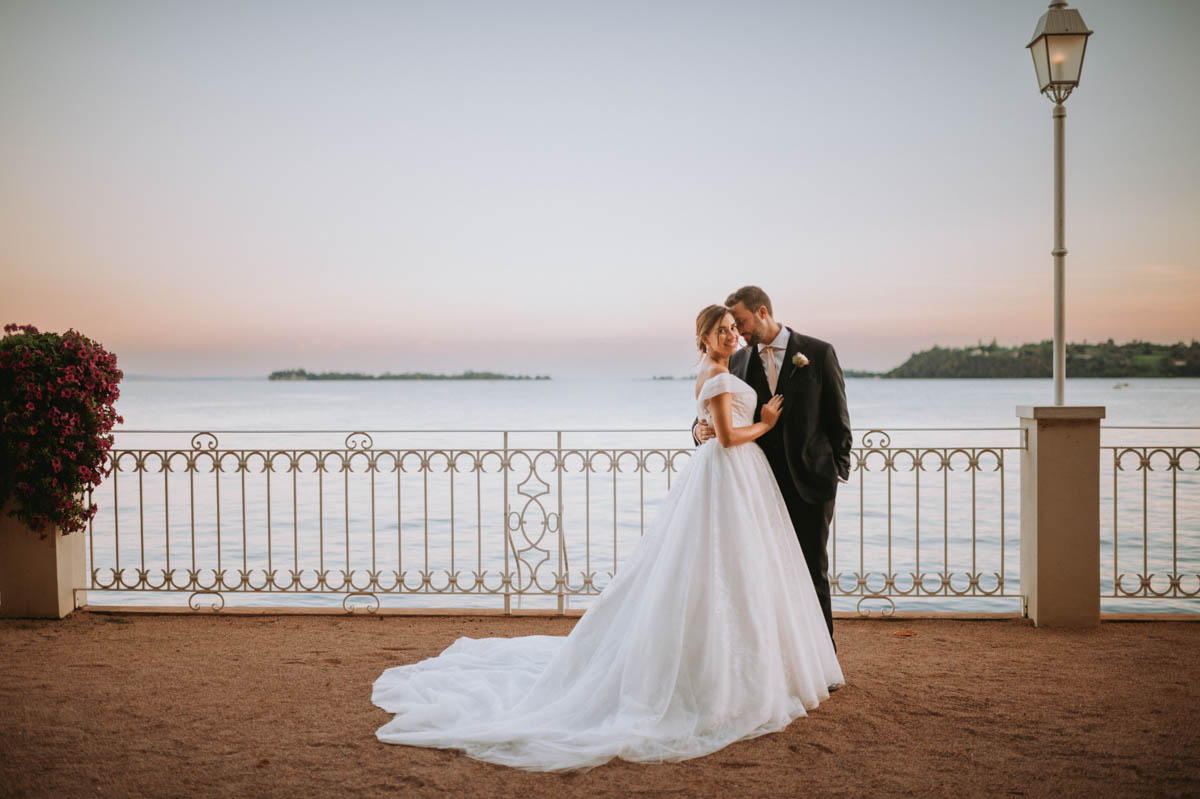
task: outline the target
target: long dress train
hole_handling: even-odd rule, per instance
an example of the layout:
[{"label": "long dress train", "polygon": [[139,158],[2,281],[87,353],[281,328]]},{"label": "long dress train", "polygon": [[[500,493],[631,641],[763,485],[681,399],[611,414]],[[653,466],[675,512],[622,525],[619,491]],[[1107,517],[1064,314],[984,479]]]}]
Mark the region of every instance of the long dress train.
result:
[{"label": "long dress train", "polygon": [[[631,761],[675,761],[711,753],[735,741],[780,730],[825,699],[844,680],[802,554],[768,461],[755,443],[725,449],[714,438],[699,447],[674,484],[653,522],[613,579],[568,635],[478,639],[460,638],[438,656],[415,664],[387,669],[374,684],[372,702],[396,716],[376,732],[382,742],[461,750],[475,759],[532,770],[547,771],[594,767],[616,756]],[[706,381],[697,400],[700,417],[709,419],[708,399],[721,393],[732,393],[735,427],[752,423],[755,390],[733,375],[719,374]]]}]

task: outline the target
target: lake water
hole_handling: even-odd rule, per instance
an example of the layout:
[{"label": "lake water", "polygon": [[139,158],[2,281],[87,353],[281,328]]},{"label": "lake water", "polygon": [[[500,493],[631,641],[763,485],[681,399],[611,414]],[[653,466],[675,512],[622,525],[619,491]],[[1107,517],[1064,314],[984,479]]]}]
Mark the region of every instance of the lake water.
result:
[{"label": "lake water", "polygon": [[[510,448],[549,448],[570,448],[689,449],[695,386],[688,380],[586,379],[487,382],[435,381],[270,382],[264,379],[130,379],[124,381],[118,409],[125,418],[118,449],[189,451],[193,432],[212,431],[222,450],[344,450],[347,432],[370,431],[375,449],[502,450],[506,429]],[[114,518],[110,484],[100,487],[93,565],[106,569],[114,565],[185,568],[266,569],[320,563],[327,568],[456,571],[499,567],[503,521],[488,527],[506,501],[498,475],[485,473],[474,483],[469,469],[454,475],[407,473],[379,493],[378,519],[370,515],[371,495],[361,474],[351,483],[306,473],[291,496],[287,473],[276,475],[275,495],[252,473],[249,491],[224,464],[222,474],[187,476],[179,470],[181,454],[168,475],[149,465],[140,479],[131,473],[132,455],[123,464]],[[963,469],[965,455],[943,483],[936,472],[919,474],[905,466],[887,473],[877,458],[839,494],[835,569],[848,587],[859,572],[900,574],[946,570],[982,574],[985,587],[1002,572],[1010,593],[1016,593],[1020,452],[1008,448],[1003,472]],[[857,443],[872,429],[889,431],[892,447],[1016,448],[1017,405],[1051,404],[1048,380],[908,380],[848,379],[847,394]],[[1119,572],[1200,573],[1200,484],[1190,471],[1150,473],[1143,515],[1141,474],[1119,469]],[[665,474],[607,476],[577,468],[543,502],[562,494],[572,572],[586,567],[602,576],[620,564],[667,490]],[[1068,403],[1107,407],[1103,444],[1200,445],[1200,380],[1070,380]],[[895,600],[899,609],[954,610],[1017,610],[1015,598],[936,597]],[[385,605],[498,607],[497,597],[425,595],[386,596]],[[226,595],[230,604],[337,605],[339,595]],[[91,603],[183,604],[185,593],[92,592]],[[1102,561],[1112,572],[1112,453],[1103,471]],[[1200,600],[1104,600],[1106,610],[1197,610]],[[531,504],[509,486],[508,505]],[[854,610],[859,600],[840,596],[834,606]],[[527,597],[522,606],[544,606],[547,600]],[[214,509],[213,490],[223,495],[220,515]],[[1152,546],[1141,547],[1144,526]]]},{"label": "lake water", "polygon": [[[118,406],[129,429],[291,429],[380,430],[405,429],[594,429],[689,428],[694,412],[694,385],[688,380],[557,379],[549,381],[268,381],[264,379],[206,379],[184,380],[126,379]],[[1016,427],[1016,406],[1053,404],[1050,380],[894,380],[850,378],[846,382],[852,425],[861,429],[928,426],[951,427]],[[1077,379],[1068,382],[1068,404],[1107,406],[1107,426],[1200,426],[1200,379]],[[1118,382],[1128,383],[1128,389],[1114,389]]]}]

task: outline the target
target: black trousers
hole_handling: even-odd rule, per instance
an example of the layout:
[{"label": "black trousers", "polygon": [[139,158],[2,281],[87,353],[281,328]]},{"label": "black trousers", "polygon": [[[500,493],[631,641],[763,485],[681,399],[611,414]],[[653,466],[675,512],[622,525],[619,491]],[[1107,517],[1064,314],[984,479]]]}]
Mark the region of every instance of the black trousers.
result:
[{"label": "black trousers", "polygon": [[828,574],[829,568],[827,548],[835,504],[833,499],[815,504],[805,501],[799,494],[787,469],[786,462],[782,463],[768,451],[768,460],[774,472],[810,574],[813,584],[831,639],[833,639],[833,628],[830,583]]}]

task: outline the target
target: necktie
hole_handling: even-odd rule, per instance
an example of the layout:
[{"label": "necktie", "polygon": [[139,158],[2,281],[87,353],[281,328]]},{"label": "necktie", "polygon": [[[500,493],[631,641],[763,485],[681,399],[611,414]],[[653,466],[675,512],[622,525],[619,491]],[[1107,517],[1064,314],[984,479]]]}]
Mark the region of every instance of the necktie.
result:
[{"label": "necktie", "polygon": [[769,388],[773,396],[776,391],[778,376],[778,368],[775,357],[774,352],[777,348],[765,344],[762,348],[762,354],[765,359],[765,365]]}]

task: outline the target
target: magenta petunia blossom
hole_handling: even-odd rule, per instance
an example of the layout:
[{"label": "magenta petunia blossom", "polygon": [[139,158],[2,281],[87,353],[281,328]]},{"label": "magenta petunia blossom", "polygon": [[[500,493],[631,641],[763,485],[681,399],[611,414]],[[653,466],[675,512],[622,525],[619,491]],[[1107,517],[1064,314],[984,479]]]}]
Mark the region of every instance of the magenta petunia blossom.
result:
[{"label": "magenta petunia blossom", "polygon": [[119,394],[117,386],[123,375],[117,367],[116,357],[73,329],[61,334],[39,332],[33,325],[6,324],[0,344],[0,506],[16,498],[9,513],[43,535],[48,526],[68,532],[84,530],[98,508],[90,499],[90,488],[101,483],[111,457],[112,425],[122,423],[113,406]]}]

